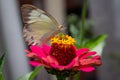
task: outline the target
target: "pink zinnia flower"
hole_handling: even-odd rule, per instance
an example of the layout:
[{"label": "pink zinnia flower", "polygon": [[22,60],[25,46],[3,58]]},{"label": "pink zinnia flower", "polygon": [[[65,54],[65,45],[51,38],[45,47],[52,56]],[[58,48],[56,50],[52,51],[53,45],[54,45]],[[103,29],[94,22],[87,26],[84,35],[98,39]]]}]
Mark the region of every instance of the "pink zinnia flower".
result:
[{"label": "pink zinnia flower", "polygon": [[51,46],[49,46],[46,44],[45,44],[41,46],[30,46],[30,50],[28,51],[27,49],[27,56],[34,59],[31,61],[30,62],[31,65],[36,66],[43,66],[48,69],[53,69],[61,71],[66,70],[72,70],[79,71],[90,72],[94,70],[95,69],[95,65],[96,66],[102,65],[101,64],[100,56],[96,54],[96,52],[95,51],[91,51],[87,48],[83,48],[77,49],[76,48],[74,45],[75,41],[74,38],[71,37],[67,35],[64,35],[60,36],[56,36],[51,39]]}]

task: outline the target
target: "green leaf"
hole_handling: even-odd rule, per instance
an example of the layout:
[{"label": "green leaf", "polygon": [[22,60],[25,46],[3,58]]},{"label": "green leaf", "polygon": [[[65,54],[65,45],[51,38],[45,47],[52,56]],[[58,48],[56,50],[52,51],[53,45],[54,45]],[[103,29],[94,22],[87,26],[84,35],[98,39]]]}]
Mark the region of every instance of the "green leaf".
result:
[{"label": "green leaf", "polygon": [[35,70],[19,78],[18,80],[33,80],[34,78],[40,70],[41,68],[41,66],[39,66],[35,68]]},{"label": "green leaf", "polygon": [[91,39],[84,44],[83,47],[91,48],[89,49],[92,50],[93,49],[106,39],[107,36],[105,35],[101,35],[99,36],[95,37],[97,38]]},{"label": "green leaf", "polygon": [[102,55],[102,52],[105,45],[105,41],[102,41],[102,42],[97,45],[97,46],[92,49],[92,50],[97,52],[97,54]]},{"label": "green leaf", "polygon": [[0,72],[0,80],[4,80],[2,72]]},{"label": "green leaf", "polygon": [[6,52],[4,52],[2,56],[0,58],[0,72],[2,72],[2,70],[5,60],[6,56]]},{"label": "green leaf", "polygon": [[0,58],[0,80],[4,80],[3,74],[2,71],[5,60],[6,56],[6,52],[4,52]]},{"label": "green leaf", "polygon": [[18,80],[29,80],[30,75],[31,77],[32,72],[29,73],[19,78]]}]

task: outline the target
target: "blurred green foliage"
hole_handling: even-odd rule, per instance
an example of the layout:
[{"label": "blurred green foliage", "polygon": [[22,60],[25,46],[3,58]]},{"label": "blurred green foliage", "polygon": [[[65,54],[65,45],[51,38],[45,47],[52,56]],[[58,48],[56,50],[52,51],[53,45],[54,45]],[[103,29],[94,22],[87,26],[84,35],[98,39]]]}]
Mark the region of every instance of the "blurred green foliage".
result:
[{"label": "blurred green foliage", "polygon": [[43,66],[39,66],[37,67],[32,71],[31,72],[24,75],[19,78],[18,80],[34,80],[35,77],[38,73],[42,67]]},{"label": "blurred green foliage", "polygon": [[3,71],[3,67],[5,60],[6,56],[6,52],[5,52],[1,55],[0,60],[0,80],[4,80],[3,74],[2,69]]},{"label": "blurred green foliage", "polygon": [[97,50],[102,50],[104,46],[105,43],[104,42],[106,38],[106,35],[105,34],[99,35],[95,37],[94,38],[94,34],[92,30],[93,29],[95,25],[94,21],[90,20],[91,19],[86,19],[84,22],[84,39],[81,46],[80,41],[81,43],[80,38],[81,34],[80,30],[82,25],[81,21],[82,22],[79,16],[75,15],[76,14],[72,14],[67,17],[67,22],[69,27],[70,35],[75,38],[76,42],[75,44],[77,48],[86,47],[90,49],[90,50],[94,50],[92,49],[97,48]]}]

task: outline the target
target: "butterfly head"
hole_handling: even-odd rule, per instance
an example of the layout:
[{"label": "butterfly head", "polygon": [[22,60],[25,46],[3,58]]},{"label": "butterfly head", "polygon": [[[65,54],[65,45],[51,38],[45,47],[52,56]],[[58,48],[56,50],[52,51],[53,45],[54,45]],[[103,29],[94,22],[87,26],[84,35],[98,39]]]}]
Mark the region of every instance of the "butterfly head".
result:
[{"label": "butterfly head", "polygon": [[66,30],[65,29],[65,27],[63,25],[59,25],[58,27],[60,31]]}]

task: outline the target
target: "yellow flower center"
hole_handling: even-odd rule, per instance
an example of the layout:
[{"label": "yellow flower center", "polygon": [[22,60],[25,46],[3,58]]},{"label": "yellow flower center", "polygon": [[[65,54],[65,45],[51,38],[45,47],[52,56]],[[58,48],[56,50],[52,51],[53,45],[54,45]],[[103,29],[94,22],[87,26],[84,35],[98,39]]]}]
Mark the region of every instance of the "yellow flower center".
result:
[{"label": "yellow flower center", "polygon": [[[61,44],[67,47],[72,46],[70,45],[74,45],[75,41],[75,39],[70,36],[66,35],[62,35],[60,36],[56,36],[52,38],[51,39],[51,44],[60,44],[61,45]],[[62,47],[63,47],[63,46],[59,46]]]}]

